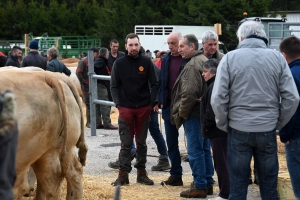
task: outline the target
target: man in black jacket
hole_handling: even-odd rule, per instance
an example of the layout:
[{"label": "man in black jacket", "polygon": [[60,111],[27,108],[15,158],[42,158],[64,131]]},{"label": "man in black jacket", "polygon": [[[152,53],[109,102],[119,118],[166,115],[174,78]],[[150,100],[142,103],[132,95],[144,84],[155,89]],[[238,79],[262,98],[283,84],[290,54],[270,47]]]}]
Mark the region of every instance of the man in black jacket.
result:
[{"label": "man in black jacket", "polygon": [[131,150],[133,139],[134,137],[137,145],[136,158],[136,162],[134,166],[137,170],[137,182],[148,185],[153,185],[154,183],[147,175],[146,169],[147,146],[146,141],[149,124],[149,117],[156,100],[158,87],[158,78],[156,74],[154,66],[150,58],[141,55],[140,51],[140,43],[138,35],[131,33],[126,36],[125,43],[126,52],[125,56],[116,60],[112,69],[111,80],[111,91],[113,100],[116,106],[119,110],[119,131],[121,143],[121,149],[119,155],[120,164],[119,175],[116,181],[111,184],[116,185],[120,185],[129,184],[128,174],[131,170]]},{"label": "man in black jacket", "polygon": [[[104,75],[108,76],[108,66],[107,68],[108,58],[109,52],[107,48],[101,48],[99,52],[99,57],[95,60],[94,67],[95,73],[98,75]],[[100,110],[103,123],[104,127],[104,129],[118,129],[118,127],[116,127],[111,124],[110,113],[110,106],[100,104]],[[107,87],[109,87],[110,83],[106,80],[102,80],[98,79],[97,82],[97,87],[98,99],[108,101],[108,96]]]},{"label": "man in black jacket", "polygon": [[30,51],[27,56],[23,59],[21,67],[25,67],[30,66],[38,67],[43,69],[46,70],[47,66],[47,62],[46,58],[45,58],[39,54],[38,49],[39,49],[38,42],[39,41],[33,40],[32,40],[29,45]]},{"label": "man in black jacket", "polygon": [[11,51],[11,55],[10,56],[6,62],[5,66],[11,66],[18,67],[19,69],[20,65],[20,59],[22,56],[22,49],[18,46],[14,46]]}]

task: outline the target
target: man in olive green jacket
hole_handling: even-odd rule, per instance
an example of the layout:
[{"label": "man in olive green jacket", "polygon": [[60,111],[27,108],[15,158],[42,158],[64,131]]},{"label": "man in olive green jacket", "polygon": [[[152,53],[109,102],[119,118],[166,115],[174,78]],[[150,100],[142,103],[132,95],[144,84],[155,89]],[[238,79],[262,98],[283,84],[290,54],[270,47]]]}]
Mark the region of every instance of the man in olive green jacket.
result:
[{"label": "man in olive green jacket", "polygon": [[172,90],[171,108],[172,122],[175,123],[178,130],[182,124],[183,124],[186,135],[189,161],[193,177],[193,182],[190,189],[187,190],[180,193],[180,197],[191,198],[205,198],[209,195],[213,195],[213,187],[214,181],[212,177],[214,173],[214,170],[212,162],[212,156],[210,150],[210,144],[209,139],[202,137],[200,123],[200,104],[198,100],[204,93],[206,89],[206,84],[204,79],[202,76],[202,65],[207,59],[202,50],[198,50],[198,41],[194,34],[189,35],[185,35],[179,42],[179,47],[178,51],[185,60],[186,64],[182,65],[181,72],[176,81]]},{"label": "man in olive green jacket", "polygon": [[200,115],[200,105],[198,99],[202,96],[206,89],[206,85],[205,81],[202,76],[202,64],[208,59],[204,55],[202,50],[197,50],[195,49],[191,51],[189,49],[189,55],[181,52],[181,55],[185,54],[184,57],[186,64],[181,67],[181,71],[176,81],[172,90],[171,114],[172,114],[171,122],[176,125],[177,129],[181,127],[183,119],[187,119],[190,115],[197,117],[201,116]]}]

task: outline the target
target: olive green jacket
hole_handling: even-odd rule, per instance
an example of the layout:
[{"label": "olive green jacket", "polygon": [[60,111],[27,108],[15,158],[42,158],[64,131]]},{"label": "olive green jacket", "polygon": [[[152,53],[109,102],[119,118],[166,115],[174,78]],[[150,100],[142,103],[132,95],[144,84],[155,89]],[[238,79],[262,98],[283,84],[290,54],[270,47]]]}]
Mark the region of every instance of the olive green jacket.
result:
[{"label": "olive green jacket", "polygon": [[198,100],[204,93],[206,89],[206,84],[204,79],[202,76],[202,65],[207,59],[203,54],[203,50],[197,50],[191,57],[186,59],[187,63],[182,67],[181,72],[178,77],[176,81],[172,90],[171,109],[171,123],[175,124],[178,130],[180,128],[183,122],[183,119],[187,119],[191,115],[200,118],[200,104]]}]

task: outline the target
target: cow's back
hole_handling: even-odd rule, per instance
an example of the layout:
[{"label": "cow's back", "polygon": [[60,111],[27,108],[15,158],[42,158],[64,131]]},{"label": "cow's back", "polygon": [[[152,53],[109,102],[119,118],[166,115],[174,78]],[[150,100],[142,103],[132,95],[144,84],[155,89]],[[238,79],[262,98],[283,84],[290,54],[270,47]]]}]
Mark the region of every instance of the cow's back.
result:
[{"label": "cow's back", "polygon": [[[49,151],[53,156],[53,164],[59,157],[66,138],[66,126],[62,125],[66,123],[67,119],[64,119],[62,109],[65,105],[61,104],[61,98],[58,94],[59,88],[54,89],[49,85],[59,83],[59,81],[53,78],[46,77],[44,72],[30,72],[22,70],[8,70],[0,73],[0,93],[8,89],[14,92],[16,97],[17,111],[17,118],[19,125],[19,131],[17,156],[16,157],[17,179],[15,184],[16,188],[21,190],[21,194],[25,189],[23,188],[27,171],[30,165],[34,163],[38,160],[42,160]],[[60,162],[55,164],[59,166]],[[60,168],[56,169],[60,171]]]}]

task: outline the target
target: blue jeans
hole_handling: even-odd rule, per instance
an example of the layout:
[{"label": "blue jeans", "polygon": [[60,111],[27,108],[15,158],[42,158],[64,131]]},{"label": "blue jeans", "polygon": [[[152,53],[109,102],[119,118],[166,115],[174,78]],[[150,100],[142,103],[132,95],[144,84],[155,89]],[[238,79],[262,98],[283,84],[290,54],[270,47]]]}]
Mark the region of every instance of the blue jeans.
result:
[{"label": "blue jeans", "polygon": [[209,139],[203,138],[201,133],[201,129],[200,122],[199,118],[191,116],[189,118],[183,121],[183,124],[186,135],[187,141],[188,154],[189,162],[194,180],[194,183],[197,189],[206,189],[208,185],[213,185],[214,181],[212,177],[214,173],[214,169],[212,161],[212,157],[210,149],[210,144]]},{"label": "blue jeans", "polygon": [[[152,110],[151,113],[150,117],[149,130],[150,134],[154,140],[154,141],[156,144],[158,152],[160,155],[159,159],[164,159],[168,158],[167,149],[165,141],[163,136],[161,132],[160,132],[158,120],[158,113]],[[133,153],[137,150],[136,149],[134,142],[132,145],[131,152],[132,153]]]},{"label": "blue jeans", "polygon": [[166,144],[163,136],[159,128],[158,117],[158,112],[154,112],[152,109],[151,113],[150,118],[149,130],[150,134],[154,140],[157,147],[158,152],[160,155],[159,159],[167,159],[168,157]]},{"label": "blue jeans", "polygon": [[244,132],[229,128],[228,133],[228,165],[230,176],[231,183],[229,200],[247,200],[247,194],[248,184],[250,172],[250,163],[253,155],[254,156],[254,160],[257,167],[257,171],[259,180],[260,193],[262,200],[278,200],[277,183],[279,165],[278,167],[277,146],[276,135],[275,130],[266,132]]},{"label": "blue jeans", "polygon": [[300,138],[296,138],[298,139],[290,140],[289,143],[285,148],[287,164],[288,169],[290,176],[291,181],[296,200],[300,200]]},{"label": "blue jeans", "polygon": [[171,116],[170,105],[168,105],[163,109],[162,110],[162,117],[164,121],[165,130],[166,136],[166,141],[168,149],[168,154],[171,164],[170,175],[175,177],[177,178],[181,178],[182,176],[182,172],[181,159],[179,149],[179,144],[178,140],[179,134],[178,130],[175,125],[171,124],[171,120],[170,122]]}]

